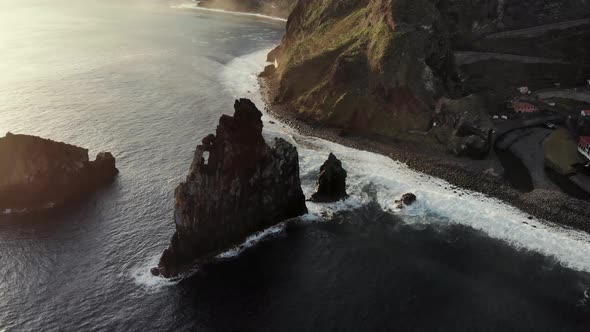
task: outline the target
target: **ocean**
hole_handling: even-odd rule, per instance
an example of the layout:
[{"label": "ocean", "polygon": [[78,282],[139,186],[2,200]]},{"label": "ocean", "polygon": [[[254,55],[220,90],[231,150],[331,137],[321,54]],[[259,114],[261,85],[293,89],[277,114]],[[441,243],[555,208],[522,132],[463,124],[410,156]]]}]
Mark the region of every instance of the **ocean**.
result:
[{"label": "ocean", "polygon": [[[84,2],[78,1],[2,0],[0,8],[0,132],[37,135],[89,148],[92,159],[100,150],[113,152],[121,172],[117,180],[79,205],[45,216],[0,216],[0,331],[581,331],[590,330],[590,235],[534,219],[494,199],[456,188],[443,181],[413,171],[403,164],[376,154],[301,135],[265,113],[265,138],[284,137],[299,147],[303,191],[310,196],[321,165],[331,151],[341,160],[348,173],[349,200],[332,204],[307,203],[310,213],[291,225],[282,224],[257,234],[182,280],[170,281],[149,274],[173,234],[173,190],[188,172],[196,144],[215,129],[220,114],[231,114],[235,98],[249,98],[264,110],[256,75],[264,68],[266,53],[281,40],[285,21],[258,16],[199,10],[178,2],[143,0]],[[419,202],[401,211],[393,202],[407,192],[415,193]]]}]

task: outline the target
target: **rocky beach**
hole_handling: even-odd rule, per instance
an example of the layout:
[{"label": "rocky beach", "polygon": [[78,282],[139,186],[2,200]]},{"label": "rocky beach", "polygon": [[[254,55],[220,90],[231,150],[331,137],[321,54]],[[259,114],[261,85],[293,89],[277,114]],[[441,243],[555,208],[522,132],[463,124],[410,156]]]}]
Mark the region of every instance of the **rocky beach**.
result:
[{"label": "rocky beach", "polygon": [[335,128],[299,119],[296,113],[284,106],[274,103],[273,82],[267,79],[260,79],[263,92],[267,105],[265,109],[284,123],[305,135],[318,137],[357,149],[379,153],[406,164],[412,169],[447,181],[455,187],[457,195],[462,195],[461,188],[481,193],[508,203],[537,218],[557,224],[570,226],[590,233],[590,203],[571,197],[566,194],[547,190],[534,190],[528,193],[524,193],[512,187],[502,176],[502,166],[498,160],[471,160],[451,156],[442,150],[426,149],[418,140],[411,142],[394,140],[381,137],[356,135],[343,135],[341,128]]}]

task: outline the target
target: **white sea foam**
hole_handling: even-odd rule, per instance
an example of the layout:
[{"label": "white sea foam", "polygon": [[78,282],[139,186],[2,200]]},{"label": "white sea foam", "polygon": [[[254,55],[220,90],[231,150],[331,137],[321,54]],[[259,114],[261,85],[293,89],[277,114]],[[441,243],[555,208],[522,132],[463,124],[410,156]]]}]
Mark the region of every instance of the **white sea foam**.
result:
[{"label": "white sea foam", "polygon": [[139,285],[149,291],[157,291],[165,287],[176,285],[178,282],[178,280],[172,280],[157,276],[152,275],[151,268],[157,266],[162,253],[160,251],[158,254],[142,262],[137,266],[131,269],[131,276],[133,279],[135,284]]},{"label": "white sea foam", "polygon": [[[308,203],[309,213],[304,219],[309,220],[321,220],[335,212],[362,206],[374,199],[385,210],[390,210],[402,217],[406,223],[421,224],[462,224],[484,232],[491,237],[503,240],[515,247],[533,251],[556,258],[562,265],[578,270],[590,272],[590,236],[586,233],[562,227],[538,220],[529,220],[525,213],[496,199],[491,198],[482,194],[455,188],[445,181],[413,171],[404,164],[378,154],[350,148],[318,138],[303,136],[266,113],[263,118],[265,124],[264,134],[266,138],[281,137],[295,143],[299,150],[302,185],[305,194],[309,197],[313,189],[316,175],[320,166],[327,157],[329,151],[335,153],[342,161],[348,172],[348,189],[350,198],[342,202],[331,204]],[[268,49],[232,60],[220,74],[228,92],[237,98],[242,97],[250,98],[259,106],[264,105],[259,89],[254,89],[257,85],[257,73],[263,70]],[[413,192],[418,198],[417,204],[402,210],[395,209],[394,201],[406,192]],[[369,195],[366,187],[371,187],[375,195]]]},{"label": "white sea foam", "polygon": [[270,237],[275,236],[283,232],[286,224],[285,222],[284,222],[268,228],[262,231],[256,233],[248,237],[243,243],[220,254],[216,256],[216,259],[222,260],[236,257],[240,254],[245,250]]},{"label": "white sea foam", "polygon": [[[142,262],[137,266],[131,268],[131,276],[136,284],[144,288],[149,291],[158,291],[163,288],[175,285],[183,279],[189,277],[198,271],[198,267],[179,277],[173,280],[164,278],[160,276],[153,276],[150,269],[157,266],[162,252],[158,252],[157,254]],[[220,261],[234,258],[238,256],[244,251],[271,237],[275,236],[283,232],[287,223],[286,221],[274,226],[273,226],[249,236],[244,242],[219,254],[215,258]]]},{"label": "white sea foam", "polygon": [[285,22],[288,20],[283,18],[272,16],[262,14],[254,13],[239,12],[223,10],[223,9],[206,8],[198,6],[198,3],[194,4],[180,4],[171,6],[171,8],[180,9],[187,9],[204,11],[220,13],[231,15],[246,16],[256,17],[266,19]]}]

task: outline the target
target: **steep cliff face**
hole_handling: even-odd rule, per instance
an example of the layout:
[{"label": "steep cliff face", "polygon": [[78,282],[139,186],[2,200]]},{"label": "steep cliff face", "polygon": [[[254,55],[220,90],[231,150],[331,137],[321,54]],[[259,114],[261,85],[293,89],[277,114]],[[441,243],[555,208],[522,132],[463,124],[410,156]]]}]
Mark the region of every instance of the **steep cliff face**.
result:
[{"label": "steep cliff face", "polygon": [[429,112],[439,97],[447,93],[454,93],[456,86],[451,45],[446,25],[434,3],[427,0],[357,0],[335,1],[304,0],[298,3],[289,17],[286,36],[280,46],[268,55],[270,61],[277,60],[279,85],[278,102],[292,104],[296,110],[306,117],[353,130],[366,131],[391,136],[411,130],[427,130],[430,119]]},{"label": "steep cliff face", "polygon": [[297,0],[207,0],[199,2],[199,6],[210,8],[214,8],[234,11],[258,13],[268,15],[279,17],[287,17]]},{"label": "steep cliff face", "polygon": [[34,210],[63,205],[76,200],[112,180],[118,172],[115,166],[115,158],[109,153],[103,152],[99,153],[95,161],[89,161],[88,150],[78,147],[37,137],[24,135],[14,135],[10,133],[0,139],[0,210]]},{"label": "steep cliff face", "polygon": [[227,248],[237,244],[253,233],[274,225],[286,219],[292,218],[306,213],[305,199],[300,185],[298,155],[296,148],[282,139],[275,139],[273,148],[267,145],[262,135],[261,113],[252,102],[245,98],[235,102],[235,113],[233,117],[225,115],[221,117],[216,134],[205,137],[196,150],[193,162],[185,182],[181,183],[175,191],[175,203],[174,218],[176,230],[169,247],[164,253],[160,261],[159,267],[151,272],[169,277],[186,271],[195,263],[206,261]]},{"label": "steep cliff face", "polygon": [[397,137],[413,130],[425,131],[430,129],[440,97],[456,99],[473,94],[480,94],[499,101],[519,86],[528,85],[534,88],[552,86],[556,81],[565,84],[583,84],[590,73],[588,65],[590,59],[587,47],[590,41],[590,3],[586,0],[381,0],[302,0],[294,8],[288,20],[286,35],[280,45],[269,54],[269,61],[278,63],[275,78],[277,82],[277,102],[290,105],[302,118],[352,130]]}]

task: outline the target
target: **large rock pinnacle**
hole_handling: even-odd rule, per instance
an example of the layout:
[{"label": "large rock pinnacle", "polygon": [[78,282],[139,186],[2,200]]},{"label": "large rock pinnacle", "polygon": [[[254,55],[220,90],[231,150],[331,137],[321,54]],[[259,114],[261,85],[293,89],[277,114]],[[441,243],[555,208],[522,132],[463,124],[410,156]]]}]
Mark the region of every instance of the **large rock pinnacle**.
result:
[{"label": "large rock pinnacle", "polygon": [[234,105],[235,111],[234,116],[223,115],[220,119],[216,134],[205,137],[196,150],[193,162],[186,180],[178,186],[175,192],[174,218],[176,229],[169,248],[165,250],[158,266],[151,271],[166,277],[175,276],[188,270],[196,264],[205,262],[229,247],[238,244],[251,234],[286,220],[306,213],[305,199],[300,185],[298,155],[297,149],[283,139],[275,139],[272,148],[267,144],[262,135],[262,114],[250,100],[240,99]]}]

